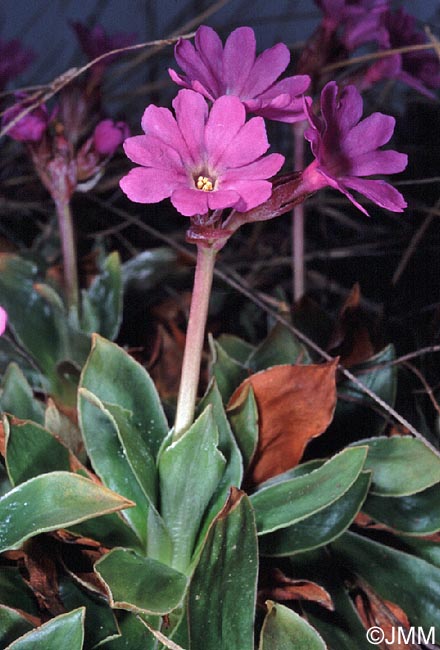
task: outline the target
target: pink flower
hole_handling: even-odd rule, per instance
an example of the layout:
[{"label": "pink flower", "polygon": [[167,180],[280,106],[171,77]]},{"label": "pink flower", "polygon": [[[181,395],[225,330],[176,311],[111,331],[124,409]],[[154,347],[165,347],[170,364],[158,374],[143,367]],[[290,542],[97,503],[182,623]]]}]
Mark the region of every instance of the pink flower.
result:
[{"label": "pink flower", "polygon": [[[46,105],[43,104],[38,106],[24,116],[8,130],[8,135],[17,141],[28,142],[39,142],[42,138],[52,118],[49,114]],[[2,120],[2,127],[6,126],[11,122],[33,102],[23,93],[16,93],[17,103],[5,111]]]},{"label": "pink flower", "polygon": [[245,122],[246,112],[243,103],[235,96],[223,96],[215,100],[209,113],[207,103],[199,93],[189,90],[180,90],[173,103],[176,119],[169,110],[151,105],[145,110],[142,120],[142,127],[146,135],[131,137],[125,141],[124,148],[128,157],[140,166],[133,169],[120,182],[121,188],[131,200],[141,203],[155,203],[169,197],[175,208],[185,216],[205,215],[210,210],[232,207],[239,211],[246,211],[264,202],[271,194],[272,185],[267,179],[279,171],[285,159],[279,154],[264,155],[269,148],[264,121],[260,116]]},{"label": "pink flower", "polygon": [[29,65],[35,59],[35,55],[33,51],[23,47],[18,39],[14,39],[10,41],[4,41],[0,40],[0,89],[4,88],[10,80],[14,78],[26,69]]},{"label": "pink flower", "polygon": [[389,0],[315,0],[324,13],[324,22],[327,30],[334,31],[341,29],[341,41],[349,52],[366,43],[374,41],[385,47],[389,46],[389,40],[388,33],[382,21],[383,14],[388,10]]},{"label": "pink flower", "polygon": [[[131,33],[117,32],[109,36],[101,25],[96,25],[92,29],[79,22],[70,23],[76,34],[81,47],[83,51],[90,60],[94,59],[109,51],[133,45],[136,40],[136,34]],[[99,65],[107,65],[117,57],[117,55],[111,55]]]},{"label": "pink flower", "polygon": [[0,307],[0,336],[4,334],[6,328],[8,317],[8,315],[4,308]]},{"label": "pink flower", "polygon": [[181,86],[195,90],[211,101],[223,95],[234,95],[240,98],[248,111],[266,118],[291,123],[304,119],[304,114],[301,96],[307,89],[311,79],[306,75],[288,77],[280,81],[275,81],[286,68],[290,59],[289,50],[284,44],[280,43],[265,51],[256,58],[256,42],[253,30],[248,27],[242,27],[233,31],[227,39],[223,48],[220,38],[212,28],[202,25],[197,31],[195,37],[195,47],[187,40],[180,39],[175,48],[175,58],[185,74],[181,75],[170,69],[169,73],[172,79]]},{"label": "pink flower", "polygon": [[105,119],[98,123],[94,131],[93,138],[93,142],[94,148],[99,154],[107,156],[112,155],[122,143],[130,134],[128,125],[123,121],[115,122],[110,119]]},{"label": "pink flower", "polygon": [[375,174],[387,174],[401,172],[407,165],[407,155],[391,150],[382,151],[378,148],[390,141],[394,130],[395,122],[393,117],[376,112],[361,121],[363,105],[360,93],[354,86],[346,86],[339,94],[336,82],[329,82],[321,92],[321,118],[316,117],[311,111],[310,102],[306,101],[306,109],[310,127],[305,133],[305,137],[310,143],[315,159],[303,173],[302,191],[313,192],[325,186],[333,187],[345,194],[354,205],[367,215],[366,209],[358,203],[349,190],[355,190],[383,208],[400,213],[406,206],[406,202],[398,191],[383,180],[373,180],[363,178]]},{"label": "pink flower", "polygon": [[[362,87],[367,87],[376,81],[386,78],[393,78],[399,80],[428,97],[435,98],[435,94],[430,89],[440,88],[440,62],[437,54],[428,50],[422,50],[393,55],[378,61],[370,67],[366,74]],[[428,40],[424,32],[417,30],[414,17],[400,9],[396,12],[387,12],[384,18],[384,24],[389,34],[390,48],[398,48],[408,46],[426,44]]]}]

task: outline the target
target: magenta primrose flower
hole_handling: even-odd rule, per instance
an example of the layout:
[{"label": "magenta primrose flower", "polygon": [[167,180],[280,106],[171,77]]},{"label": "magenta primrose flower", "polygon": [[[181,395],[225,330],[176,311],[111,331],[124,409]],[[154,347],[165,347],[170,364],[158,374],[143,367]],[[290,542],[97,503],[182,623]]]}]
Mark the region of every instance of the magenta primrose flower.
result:
[{"label": "magenta primrose flower", "polygon": [[[392,63],[382,63],[378,61],[367,74],[371,77],[380,70],[382,78],[387,77],[395,78],[431,98],[435,98],[435,94],[430,89],[440,88],[440,62],[437,53],[429,50],[422,50],[393,55],[388,59],[393,59]],[[417,29],[414,17],[400,9],[395,12],[387,12],[384,18],[384,23],[388,31],[390,39],[390,47],[397,48],[414,45],[420,45],[428,42],[426,35],[423,31]]]},{"label": "magenta primrose flower", "polygon": [[116,150],[130,134],[128,125],[124,122],[120,121],[116,122],[110,119],[105,119],[98,123],[93,134],[93,144],[94,148],[99,154],[106,155],[112,155]]},{"label": "magenta primrose flower", "polygon": [[369,179],[363,178],[369,175],[398,173],[407,166],[407,155],[391,150],[382,151],[378,148],[390,141],[394,130],[395,122],[393,117],[377,112],[362,120],[363,105],[361,95],[355,86],[348,85],[339,94],[336,82],[330,81],[323,89],[321,95],[321,118],[316,117],[311,110],[311,100],[305,100],[307,116],[311,127],[305,131],[305,137],[310,143],[315,159],[303,172],[302,183],[304,191],[313,192],[329,185],[345,194],[352,203],[364,213],[369,214],[353,196],[349,190],[354,190],[383,208],[400,213],[406,206],[405,200],[397,190],[383,180]]},{"label": "magenta primrose flower", "polygon": [[8,82],[24,71],[35,59],[35,55],[32,50],[24,48],[18,39],[14,39],[10,41],[6,41],[0,40],[0,89],[4,89]]},{"label": "magenta primrose flower", "polygon": [[327,29],[332,32],[341,29],[341,40],[348,51],[352,51],[368,42],[376,42],[383,47],[389,47],[389,39],[388,32],[383,24],[382,17],[388,9],[389,0],[315,0],[318,5],[324,13],[324,23]]},{"label": "magenta primrose flower", "polygon": [[279,43],[256,57],[256,43],[254,31],[248,27],[240,27],[231,33],[223,46],[221,40],[215,31],[207,26],[200,26],[195,34],[195,48],[188,40],[180,39],[175,47],[175,57],[184,74],[179,74],[172,69],[168,70],[173,81],[183,87],[195,90],[211,101],[225,95],[234,95],[240,98],[247,111],[269,119],[292,123],[304,119],[303,105],[301,96],[307,89],[310,83],[310,77],[306,75],[293,76],[277,81],[289,64],[290,54],[285,44]]},{"label": "magenta primrose flower", "polygon": [[[42,138],[53,116],[49,114],[48,110],[45,104],[41,104],[25,115],[15,124],[8,130],[8,135],[16,141],[27,142],[39,142]],[[6,110],[3,115],[2,122],[2,127],[6,126],[28,107],[32,101],[25,93],[16,93],[15,97],[18,102]]]},{"label": "magenta primrose flower", "polygon": [[4,308],[0,306],[0,336],[4,334],[6,327],[8,318],[8,314]]},{"label": "magenta primrose flower", "polygon": [[145,135],[128,138],[124,144],[125,153],[134,162],[142,166],[132,169],[120,182],[121,188],[131,200],[141,203],[155,203],[169,197],[175,208],[185,216],[205,215],[211,210],[233,207],[242,213],[262,203],[270,197],[272,186],[268,179],[279,171],[284,161],[284,156],[275,153],[264,156],[269,147],[264,121],[261,117],[255,117],[246,122],[246,112],[243,104],[236,96],[223,96],[215,100],[209,112],[206,100],[199,93],[186,89],[179,91],[173,103],[175,119],[170,110],[153,105],[147,106],[142,119],[142,125]]}]

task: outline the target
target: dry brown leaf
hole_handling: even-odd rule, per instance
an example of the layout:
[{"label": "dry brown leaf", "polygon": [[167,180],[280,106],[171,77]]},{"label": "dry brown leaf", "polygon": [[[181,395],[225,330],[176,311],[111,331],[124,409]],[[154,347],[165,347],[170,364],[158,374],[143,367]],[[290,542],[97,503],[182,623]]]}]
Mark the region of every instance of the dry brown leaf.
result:
[{"label": "dry brown leaf", "polygon": [[57,564],[53,552],[51,552],[51,545],[50,540],[47,536],[43,538],[35,537],[24,543],[24,549],[23,562],[28,574],[25,580],[33,592],[38,602],[40,609],[48,612],[53,616],[61,614],[65,612],[65,608],[62,603],[59,593]]},{"label": "dry brown leaf", "polygon": [[[398,628],[402,628],[407,632],[410,628],[410,624],[404,611],[394,603],[381,599],[369,586],[362,582],[361,587],[361,592],[355,598],[355,605],[359,615],[366,629],[375,626],[380,627],[384,634],[384,642],[376,646],[382,650],[416,650],[420,647],[411,643],[405,643],[403,639],[394,632]],[[391,641],[395,639],[394,643]]]},{"label": "dry brown leaf", "polygon": [[300,460],[308,442],[325,431],[332,419],[336,401],[336,392],[335,375],[338,359],[327,363],[316,365],[286,365],[276,366],[250,376],[236,389],[229,402],[228,409],[233,409],[242,392],[251,385],[254,392],[259,414],[259,438],[257,448],[247,476],[247,484],[255,485],[296,466]]},{"label": "dry brown leaf", "polygon": [[308,580],[301,580],[293,579],[287,576],[279,569],[276,568],[262,573],[260,580],[263,583],[258,591],[258,596],[259,602],[263,603],[267,600],[285,601],[298,600],[303,600],[315,602],[333,612],[334,606],[331,597],[325,589],[316,583]]}]

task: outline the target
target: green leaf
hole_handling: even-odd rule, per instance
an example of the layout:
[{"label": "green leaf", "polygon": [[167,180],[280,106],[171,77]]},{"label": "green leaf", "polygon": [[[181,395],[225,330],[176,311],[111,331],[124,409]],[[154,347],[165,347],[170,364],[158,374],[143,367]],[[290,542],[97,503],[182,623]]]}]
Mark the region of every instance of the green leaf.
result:
[{"label": "green leaf", "polygon": [[368,448],[357,447],[344,450],[329,460],[321,467],[304,476],[290,479],[259,490],[251,496],[251,501],[256,513],[257,528],[259,535],[271,532],[289,526],[315,514],[332,504],[345,494],[357,479],[363,468]]},{"label": "green leaf", "polygon": [[11,483],[15,485],[22,483],[36,476],[59,470],[68,472],[70,469],[69,450],[63,445],[48,431],[44,427],[29,421],[19,421],[5,416],[4,421],[6,440],[6,466]]},{"label": "green leaf", "polygon": [[[116,639],[107,641],[99,646],[99,650],[157,650],[156,642],[140,618],[131,612],[121,610],[117,612],[118,619],[118,623],[120,630],[120,637]],[[160,622],[157,620],[157,626]]]},{"label": "green leaf", "polygon": [[89,519],[76,525],[69,526],[69,531],[84,537],[88,537],[98,541],[108,548],[112,548],[118,546],[132,548],[136,550],[144,550],[144,546],[142,545],[132,529],[127,524],[118,512],[113,514],[105,515],[95,518]]},{"label": "green leaf", "polygon": [[392,497],[408,496],[422,491],[440,481],[440,458],[420,440],[407,436],[393,436],[389,438],[385,437],[362,440],[359,444],[368,445],[369,449],[365,469],[373,470],[372,479],[371,493],[379,496]]},{"label": "green leaf", "polygon": [[81,476],[66,472],[54,472],[33,478],[15,488],[0,499],[0,552],[18,547],[27,539],[40,533],[63,528],[87,519],[132,506],[131,502],[103,487]]},{"label": "green leaf", "polygon": [[211,375],[215,378],[224,403],[227,403],[232,394],[235,390],[249,374],[248,370],[240,363],[235,360],[226,353],[218,342],[213,340],[209,335],[209,340],[212,358],[211,365]]},{"label": "green leaf", "polygon": [[92,393],[84,388],[79,388],[79,418],[87,451],[94,470],[106,486],[134,502],[136,506],[122,515],[136,534],[143,547],[146,548],[147,528],[147,521],[149,506],[148,499],[133,473],[120,441],[118,427],[113,417],[105,408],[101,401]]},{"label": "green leaf", "polygon": [[237,336],[229,334],[221,334],[217,340],[218,343],[228,356],[241,364],[245,365],[248,358],[255,349],[255,347]]},{"label": "green leaf", "polygon": [[32,624],[17,611],[4,605],[0,604],[0,650],[4,650],[7,646],[19,637],[26,633],[33,628]]},{"label": "green leaf", "polygon": [[333,503],[316,514],[301,521],[291,526],[260,537],[260,553],[264,556],[289,556],[320,547],[334,540],[348,528],[361,508],[369,489],[371,474],[363,471],[345,494]]},{"label": "green leaf", "polygon": [[188,570],[201,522],[207,507],[223,475],[226,463],[225,459],[218,449],[218,430],[212,415],[212,407],[208,407],[182,437],[162,451],[158,463],[161,501],[160,512],[173,540],[173,553],[172,566],[180,571],[184,572]]},{"label": "green leaf", "polygon": [[35,616],[39,615],[39,608],[35,597],[32,591],[24,581],[19,569],[15,567],[7,566],[3,566],[0,572],[0,602],[4,605],[14,609],[17,609]]},{"label": "green leaf", "polygon": [[256,449],[258,441],[258,410],[253,390],[251,384],[241,392],[239,397],[234,403],[229,405],[227,415],[233,432],[241,452],[243,459],[244,469],[248,468]]},{"label": "green leaf", "polygon": [[246,364],[254,373],[276,365],[293,364],[311,364],[311,359],[307,350],[304,346],[286,326],[280,323],[276,323],[267,337],[251,355],[248,359]]},{"label": "green leaf", "polygon": [[45,392],[49,390],[49,383],[44,376],[41,375],[40,371],[26,352],[18,347],[9,337],[7,333],[0,337],[0,374],[4,375],[10,363],[15,363],[20,369],[31,386],[35,389]]},{"label": "green leaf", "polygon": [[84,608],[80,608],[68,613],[60,615],[23,636],[18,639],[8,646],[6,650],[35,650],[35,648],[40,648],[46,650],[59,650],[66,647],[66,640],[68,640],[69,650],[82,650],[84,639]]},{"label": "green leaf", "polygon": [[407,497],[381,497],[369,495],[362,509],[375,520],[384,524],[396,531],[411,535],[429,535],[440,531],[440,512],[439,505],[440,485],[436,484],[424,491]]},{"label": "green leaf", "polygon": [[42,403],[35,399],[33,393],[32,389],[20,368],[16,363],[11,363],[8,367],[2,381],[2,391],[0,401],[0,409],[24,420],[31,420],[39,424],[44,424],[44,411]]},{"label": "green leaf", "polygon": [[185,593],[187,585],[187,578],[180,572],[162,563],[150,558],[143,557],[128,549],[114,549],[100,559],[95,565],[95,570],[107,586],[112,607],[120,608],[143,613],[164,615],[170,612],[180,604]]},{"label": "green leaf", "polygon": [[267,601],[268,612],[263,623],[260,640],[259,650],[292,650],[293,647],[296,650],[326,650],[327,647],[322,639],[316,630],[308,624],[306,620],[290,609],[280,604],[271,601]]},{"label": "green leaf", "polygon": [[242,492],[232,489],[230,498],[211,526],[208,536],[190,584],[188,602],[189,637],[191,641],[191,650],[254,650],[254,625],[258,564],[256,531],[253,511],[248,497]]},{"label": "green leaf", "polygon": [[399,538],[411,552],[431,564],[440,569],[440,545],[438,541],[434,541],[405,536]]},{"label": "green leaf", "polygon": [[91,334],[97,332],[109,339],[113,340],[117,336],[122,318],[122,283],[120,258],[118,253],[114,252],[105,259],[101,273],[96,276],[89,289],[82,294],[83,304],[82,326],[83,330]]},{"label": "green leaf", "polygon": [[330,547],[334,553],[336,561],[362,577],[381,597],[398,605],[407,615],[412,625],[421,627],[427,631],[434,625],[436,634],[440,634],[440,570],[427,562],[421,559],[362,537],[356,534],[347,532],[336,540]]},{"label": "green leaf", "polygon": [[116,405],[131,412],[133,416],[133,425],[153,456],[156,456],[162,442],[168,432],[168,425],[155,387],[146,370],[121,348],[96,334],[92,340],[92,350],[82,373],[80,386],[86,388],[103,402]]},{"label": "green leaf", "polygon": [[[326,435],[328,439],[332,439],[343,445],[353,441],[380,435],[387,424],[386,416],[379,413],[374,402],[349,380],[345,380],[339,385],[338,392],[339,396],[333,420]],[[395,360],[394,346],[390,345],[364,363],[349,369],[364,385],[375,393],[390,406],[394,406],[397,384],[397,370],[395,365],[382,365]]]},{"label": "green leaf", "polygon": [[122,265],[122,274],[123,284],[125,289],[132,288],[140,291],[147,292],[162,284],[164,280],[170,281],[170,277],[182,275],[182,269],[178,267],[178,260],[176,252],[168,247],[160,247],[153,249],[144,251],[129,260]]},{"label": "green leaf", "polygon": [[65,607],[68,611],[83,606],[85,607],[85,619],[84,623],[85,635],[85,647],[92,649],[105,640],[119,636],[119,632],[114,613],[103,598],[91,594],[82,589],[69,578],[65,576],[61,576],[58,581],[60,598]]},{"label": "green leaf", "polygon": [[219,482],[211,500],[201,533],[199,537],[202,538],[207,530],[212,520],[222,508],[228,496],[231,486],[240,486],[243,478],[243,466],[242,457],[236,441],[234,437],[223,406],[222,399],[214,378],[210,384],[206,394],[198,405],[197,413],[200,414],[211,404],[213,418],[218,429],[218,449],[223,456],[226,462],[223,475]]}]

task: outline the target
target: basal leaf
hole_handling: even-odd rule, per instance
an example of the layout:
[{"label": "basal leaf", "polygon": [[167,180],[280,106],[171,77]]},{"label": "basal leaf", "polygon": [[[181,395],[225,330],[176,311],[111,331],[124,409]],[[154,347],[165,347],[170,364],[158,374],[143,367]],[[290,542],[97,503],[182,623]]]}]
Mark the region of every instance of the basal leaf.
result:
[{"label": "basal leaf", "polygon": [[218,343],[227,355],[241,364],[245,365],[251,353],[255,350],[254,346],[248,343],[244,340],[234,335],[228,334],[221,334],[217,340]]},{"label": "basal leaf", "polygon": [[251,497],[251,501],[256,513],[257,528],[260,535],[284,528],[314,515],[335,502],[345,494],[357,479],[363,468],[367,452],[367,448],[358,447],[346,449],[329,460],[321,467],[305,475],[275,484],[257,491]]},{"label": "basal leaf", "polygon": [[69,650],[82,650],[84,639],[84,608],[80,608],[54,618],[37,628],[29,632],[9,645],[5,650],[35,650],[37,647],[45,650],[59,650],[65,646],[67,638],[69,645]]},{"label": "basal leaf", "polygon": [[33,393],[32,389],[20,368],[16,363],[11,363],[8,367],[2,381],[2,390],[0,400],[0,408],[4,411],[24,420],[31,420],[39,424],[44,424],[44,411],[42,403],[35,399]]},{"label": "basal leaf", "polygon": [[160,486],[160,513],[170,533],[173,544],[173,555],[172,566],[180,571],[184,572],[188,570],[201,522],[210,501],[217,488],[225,470],[226,461],[218,449],[218,430],[212,415],[212,407],[208,407],[180,439],[170,445],[161,452],[158,462]]},{"label": "basal leaf", "polygon": [[232,489],[230,498],[211,526],[197,566],[190,584],[188,600],[188,614],[189,636],[191,640],[191,650],[228,650],[235,648],[242,650],[254,650],[254,622],[258,564],[256,531],[253,511],[247,496],[238,490]]},{"label": "basal leaf", "polygon": [[33,478],[13,489],[0,499],[0,552],[8,549],[17,548],[27,539],[40,533],[63,528],[87,519],[129,507],[133,504],[119,495],[81,476],[67,472],[53,472]]},{"label": "basal leaf", "polygon": [[16,610],[0,604],[0,650],[4,650],[7,646],[19,637],[31,630],[34,626]]},{"label": "basal leaf", "polygon": [[261,632],[259,650],[297,650],[326,650],[327,646],[316,630],[303,618],[287,607],[272,601],[267,601],[268,612],[265,618]]},{"label": "basal leaf", "polygon": [[261,554],[267,556],[289,556],[325,545],[334,540],[346,530],[352,522],[361,508],[369,489],[370,481],[370,472],[362,472],[346,493],[333,503],[316,514],[286,528],[280,529],[267,535],[262,535],[259,539]]},{"label": "basal leaf", "polygon": [[286,326],[280,323],[276,323],[265,340],[261,343],[249,357],[246,364],[254,373],[277,365],[292,364],[307,364],[311,363],[311,359],[307,350],[304,346]]},{"label": "basal leaf", "polygon": [[408,496],[422,491],[440,482],[440,458],[420,440],[407,436],[393,436],[388,438],[384,437],[362,440],[359,444],[368,445],[369,449],[365,468],[372,470],[372,480],[371,493],[379,496],[392,497]]},{"label": "basal leaf", "polygon": [[[122,283],[120,258],[118,252],[113,252],[105,259],[101,273],[95,277],[89,289],[83,292],[83,329],[90,334],[97,332],[107,338],[112,340],[117,336],[122,316]],[[87,315],[87,322],[84,320]]]},{"label": "basal leaf", "polygon": [[247,369],[240,363],[228,355],[218,342],[209,337],[212,358],[211,365],[211,375],[215,378],[224,403],[227,403],[233,392],[249,374]]},{"label": "basal leaf", "polygon": [[241,392],[237,400],[229,403],[227,411],[227,416],[241,452],[245,470],[248,468],[257,448],[258,440],[258,410],[252,386],[248,386],[248,389]]},{"label": "basal leaf", "polygon": [[177,607],[182,600],[187,586],[187,579],[185,575],[166,565],[153,559],[139,555],[127,549],[114,549],[100,559],[95,565],[95,570],[107,586],[112,607],[119,608],[151,614],[165,615]]}]

